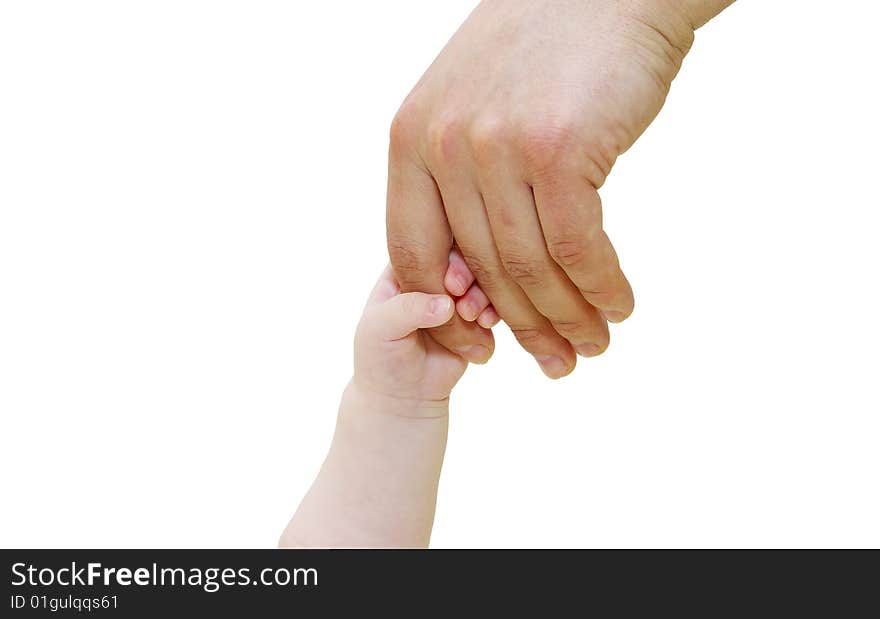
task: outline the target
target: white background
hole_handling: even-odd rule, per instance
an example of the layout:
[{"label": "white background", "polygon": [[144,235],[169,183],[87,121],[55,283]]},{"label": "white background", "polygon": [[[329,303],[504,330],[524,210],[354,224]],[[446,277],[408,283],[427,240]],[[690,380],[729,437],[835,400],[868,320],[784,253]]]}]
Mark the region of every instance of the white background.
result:
[{"label": "white background", "polygon": [[[387,128],[398,105],[474,2],[52,2],[2,3],[0,22],[0,546],[272,547],[319,466],[330,439],[339,395],[350,374],[351,339],[364,297],[386,260],[384,234]],[[501,326],[495,360],[468,372],[454,395],[450,436],[433,539],[434,547],[777,546],[880,546],[879,248],[877,10],[871,3],[789,2],[740,2],[701,31],[659,119],[619,162],[603,191],[607,226],[638,296],[636,314],[612,331],[613,347],[560,382],[549,382]]]}]

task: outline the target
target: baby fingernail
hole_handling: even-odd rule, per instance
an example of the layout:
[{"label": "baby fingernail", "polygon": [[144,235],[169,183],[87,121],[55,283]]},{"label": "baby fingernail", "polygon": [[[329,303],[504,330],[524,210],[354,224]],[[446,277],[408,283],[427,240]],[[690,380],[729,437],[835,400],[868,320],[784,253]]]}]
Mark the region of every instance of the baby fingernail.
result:
[{"label": "baby fingernail", "polygon": [[430,311],[432,315],[439,316],[445,315],[449,312],[452,300],[448,297],[437,297],[432,300],[430,306]]},{"label": "baby fingernail", "polygon": [[464,301],[460,301],[457,306],[458,311],[463,319],[471,322],[475,320],[477,316],[470,303]]},{"label": "baby fingernail", "polygon": [[499,322],[500,318],[493,312],[486,311],[478,317],[477,321],[480,326],[487,329],[491,329]]},{"label": "baby fingernail", "polygon": [[592,343],[585,343],[575,347],[576,352],[581,356],[586,357],[592,357],[597,355],[601,352],[601,348],[597,345]]},{"label": "baby fingernail", "polygon": [[560,358],[555,356],[535,356],[536,359],[545,375],[553,379],[561,378],[569,373],[568,365]]}]

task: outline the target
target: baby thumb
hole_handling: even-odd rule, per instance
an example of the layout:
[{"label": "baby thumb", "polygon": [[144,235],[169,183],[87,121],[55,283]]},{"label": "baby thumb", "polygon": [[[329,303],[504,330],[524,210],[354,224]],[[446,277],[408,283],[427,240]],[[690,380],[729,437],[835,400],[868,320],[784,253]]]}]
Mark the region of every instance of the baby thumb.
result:
[{"label": "baby thumb", "polygon": [[440,326],[448,321],[453,315],[454,307],[451,297],[441,294],[430,294],[414,292],[400,294],[383,303],[376,312],[377,328],[385,338],[391,340],[404,338],[418,329]]}]

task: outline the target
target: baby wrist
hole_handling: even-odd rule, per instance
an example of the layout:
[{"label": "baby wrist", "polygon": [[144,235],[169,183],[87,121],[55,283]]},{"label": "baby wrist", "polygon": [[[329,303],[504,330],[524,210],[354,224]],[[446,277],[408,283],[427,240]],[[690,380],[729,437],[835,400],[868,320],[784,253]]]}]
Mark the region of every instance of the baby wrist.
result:
[{"label": "baby wrist", "polygon": [[375,414],[412,419],[434,419],[448,416],[449,397],[442,400],[433,400],[404,397],[372,389],[360,383],[355,376],[344,391],[342,408],[359,411],[364,414]]}]

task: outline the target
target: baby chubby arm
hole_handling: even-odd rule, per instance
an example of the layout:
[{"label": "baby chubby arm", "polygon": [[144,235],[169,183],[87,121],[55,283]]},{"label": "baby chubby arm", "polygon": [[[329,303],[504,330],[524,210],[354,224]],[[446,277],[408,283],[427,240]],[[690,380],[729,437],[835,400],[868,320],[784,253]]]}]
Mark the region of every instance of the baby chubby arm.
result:
[{"label": "baby chubby arm", "polygon": [[429,541],[434,515],[440,471],[445,450],[448,418],[446,402],[416,412],[408,410],[408,405],[367,394],[352,381],[344,394],[331,447],[317,478],[282,536],[281,545],[305,547],[426,547]]},{"label": "baby chubby arm", "polygon": [[446,443],[449,392],[463,373],[467,362],[438,345],[419,329],[441,325],[451,318],[454,308],[450,296],[415,293],[401,294],[388,269],[374,289],[358,328],[355,344],[355,373],[342,398],[333,440],[322,469],[281,537],[281,546],[320,547],[427,547],[434,515],[439,477]]}]

